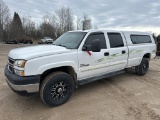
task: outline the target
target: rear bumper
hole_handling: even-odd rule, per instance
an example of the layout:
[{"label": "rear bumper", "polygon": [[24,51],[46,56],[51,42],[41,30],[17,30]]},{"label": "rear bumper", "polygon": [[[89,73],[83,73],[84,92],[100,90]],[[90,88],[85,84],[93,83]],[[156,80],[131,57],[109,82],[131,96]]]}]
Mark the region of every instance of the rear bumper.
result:
[{"label": "rear bumper", "polygon": [[39,91],[40,76],[36,76],[22,77],[12,73],[9,71],[7,66],[6,65],[5,71],[6,81],[11,89],[15,92],[18,93],[22,93],[23,96],[23,92],[25,94],[29,94],[38,93]]}]

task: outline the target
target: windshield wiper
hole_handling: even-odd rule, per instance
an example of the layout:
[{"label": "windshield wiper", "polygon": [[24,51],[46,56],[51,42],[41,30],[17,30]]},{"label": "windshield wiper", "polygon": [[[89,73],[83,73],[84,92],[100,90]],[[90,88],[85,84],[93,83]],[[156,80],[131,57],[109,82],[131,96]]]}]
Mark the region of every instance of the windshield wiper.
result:
[{"label": "windshield wiper", "polygon": [[61,44],[56,45],[59,46],[61,46],[66,48],[66,46]]},{"label": "windshield wiper", "polygon": [[65,47],[66,49],[66,46],[61,44],[53,44],[53,45]]}]

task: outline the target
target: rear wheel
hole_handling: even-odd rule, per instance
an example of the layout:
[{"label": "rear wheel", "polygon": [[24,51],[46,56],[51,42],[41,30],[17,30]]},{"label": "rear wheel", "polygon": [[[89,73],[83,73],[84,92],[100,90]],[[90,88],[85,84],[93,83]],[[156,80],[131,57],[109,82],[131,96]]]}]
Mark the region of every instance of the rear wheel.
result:
[{"label": "rear wheel", "polygon": [[51,74],[46,77],[43,81],[40,88],[40,96],[43,102],[48,105],[51,106],[57,106],[63,104],[68,101],[68,100],[72,94],[74,90],[74,83],[72,78],[69,74],[62,72],[55,72]]},{"label": "rear wheel", "polygon": [[16,44],[18,44],[18,42],[16,41],[13,42]]},{"label": "rear wheel", "polygon": [[33,44],[33,41],[30,41],[30,44]]},{"label": "rear wheel", "polygon": [[145,75],[147,73],[149,66],[149,60],[147,58],[143,58],[139,66],[135,66],[137,67],[135,69],[137,74],[143,76],[141,75]]}]

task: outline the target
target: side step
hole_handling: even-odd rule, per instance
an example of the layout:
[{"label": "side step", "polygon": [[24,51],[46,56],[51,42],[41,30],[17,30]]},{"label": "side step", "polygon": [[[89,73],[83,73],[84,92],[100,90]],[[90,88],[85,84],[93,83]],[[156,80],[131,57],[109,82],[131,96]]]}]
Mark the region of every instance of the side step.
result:
[{"label": "side step", "polygon": [[120,71],[112,72],[105,74],[97,76],[92,77],[90,78],[79,80],[77,82],[78,85],[82,85],[85,84],[96,81],[102,79],[110,77],[124,73],[126,72],[123,70]]}]

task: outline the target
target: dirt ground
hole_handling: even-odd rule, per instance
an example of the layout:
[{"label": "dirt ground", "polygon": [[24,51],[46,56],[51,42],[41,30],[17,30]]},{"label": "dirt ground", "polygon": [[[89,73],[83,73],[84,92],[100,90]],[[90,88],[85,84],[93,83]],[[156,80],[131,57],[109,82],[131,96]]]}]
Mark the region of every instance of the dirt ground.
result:
[{"label": "dirt ground", "polygon": [[18,47],[25,46],[26,45],[4,45],[0,44],[0,120],[61,120],[120,120],[160,120],[160,56],[154,60],[150,62],[150,67],[148,73],[144,76],[137,76],[132,69],[127,72],[127,73],[116,76],[106,79],[95,82],[81,86],[77,89],[75,91],[70,100],[65,104],[54,108],[50,108],[41,102],[39,96],[26,97],[20,96],[14,93],[8,86],[5,80],[4,72],[4,68],[7,62],[7,55],[10,49]]}]

